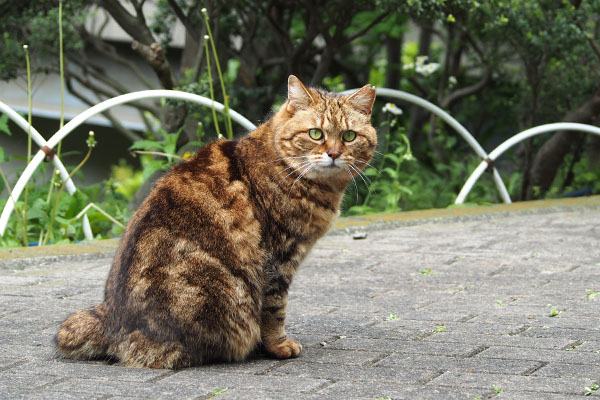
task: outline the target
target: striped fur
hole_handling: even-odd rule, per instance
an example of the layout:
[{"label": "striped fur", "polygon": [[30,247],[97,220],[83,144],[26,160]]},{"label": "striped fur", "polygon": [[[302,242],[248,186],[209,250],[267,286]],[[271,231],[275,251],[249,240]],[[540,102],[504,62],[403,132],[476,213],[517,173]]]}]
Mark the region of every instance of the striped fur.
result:
[{"label": "striped fur", "polygon": [[[176,369],[216,361],[241,361],[261,342],[268,354],[278,358],[296,357],[301,353],[301,345],[286,336],[284,327],[288,288],[298,267],[318,238],[328,230],[337,215],[344,188],[365,166],[372,156],[376,143],[376,134],[369,121],[375,93],[369,84],[352,96],[339,96],[307,88],[297,78],[290,76],[288,100],[272,118],[240,141],[218,141],[201,148],[191,160],[175,166],[160,180],[132,218],[123,235],[106,284],[104,302],[95,307],[72,314],[62,325],[56,337],[57,351],[64,357],[76,359],[111,358],[126,366]],[[320,128],[325,136],[319,141],[310,138],[307,131],[313,128]],[[348,130],[356,131],[357,138],[345,143],[341,135]],[[335,151],[339,166],[323,166],[332,159],[326,152]]]}]

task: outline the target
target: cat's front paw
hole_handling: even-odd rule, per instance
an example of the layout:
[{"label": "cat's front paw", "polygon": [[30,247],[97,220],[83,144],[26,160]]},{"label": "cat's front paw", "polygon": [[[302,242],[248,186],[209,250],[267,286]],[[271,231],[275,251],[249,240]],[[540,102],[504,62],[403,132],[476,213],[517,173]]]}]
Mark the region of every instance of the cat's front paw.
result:
[{"label": "cat's front paw", "polygon": [[290,338],[286,338],[285,340],[279,343],[265,346],[267,352],[271,355],[279,359],[285,359],[298,357],[302,350],[302,345],[298,342]]}]

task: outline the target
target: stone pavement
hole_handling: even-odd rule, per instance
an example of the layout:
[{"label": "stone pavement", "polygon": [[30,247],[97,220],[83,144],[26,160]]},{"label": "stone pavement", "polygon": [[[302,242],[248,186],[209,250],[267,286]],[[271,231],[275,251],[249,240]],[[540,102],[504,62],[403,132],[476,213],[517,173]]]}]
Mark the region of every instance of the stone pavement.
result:
[{"label": "stone pavement", "polygon": [[584,203],[557,202],[552,208],[534,206],[523,212],[522,206],[478,207],[475,215],[449,210],[430,217],[408,218],[394,224],[363,226],[364,232],[354,232],[359,220],[342,220],[338,226],[345,226],[322,239],[300,270],[291,288],[287,332],[302,342],[305,350],[298,359],[279,361],[257,355],[245,363],[212,365],[176,371],[125,368],[100,362],[74,362],[55,358],[51,340],[62,320],[72,312],[100,302],[115,243],[86,253],[64,250],[70,255],[0,260],[0,398],[76,398],[311,399],[476,399],[565,399],[600,395],[600,318],[600,198]]}]

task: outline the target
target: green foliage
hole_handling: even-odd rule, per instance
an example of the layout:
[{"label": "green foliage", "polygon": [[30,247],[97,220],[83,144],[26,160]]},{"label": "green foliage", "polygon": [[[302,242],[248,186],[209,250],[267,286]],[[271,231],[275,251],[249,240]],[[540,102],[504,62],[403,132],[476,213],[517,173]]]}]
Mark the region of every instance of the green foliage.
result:
[{"label": "green foliage", "polygon": [[[147,180],[156,170],[165,170],[178,161],[191,157],[191,153],[187,151],[180,156],[177,150],[177,144],[183,128],[174,133],[167,133],[162,128],[158,130],[163,140],[146,139],[134,142],[128,149],[135,154],[140,154],[143,168],[142,173],[142,179]],[[199,141],[195,141],[186,143],[186,147],[199,146],[203,144]],[[197,133],[200,141],[203,135],[200,124]]]}]

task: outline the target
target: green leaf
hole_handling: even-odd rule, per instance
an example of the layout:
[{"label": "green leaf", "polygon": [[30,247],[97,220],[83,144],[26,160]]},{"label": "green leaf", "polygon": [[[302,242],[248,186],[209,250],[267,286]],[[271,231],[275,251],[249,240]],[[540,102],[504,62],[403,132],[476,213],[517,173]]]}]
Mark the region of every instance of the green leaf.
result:
[{"label": "green leaf", "polygon": [[391,168],[387,167],[383,169],[383,172],[387,173],[389,176],[391,178],[395,180],[398,178],[398,172]]},{"label": "green leaf", "polygon": [[163,160],[155,160],[148,162],[144,167],[144,169],[142,173],[143,180],[145,180],[149,178],[155,171],[164,169],[168,167],[169,163]]},{"label": "green leaf", "polygon": [[10,136],[11,136],[11,133],[8,126],[8,116],[6,115],[1,115],[0,118],[0,131],[5,133]]},{"label": "green leaf", "polygon": [[129,148],[130,152],[132,150],[162,150],[164,146],[161,142],[149,140],[141,140],[133,143]]},{"label": "green leaf", "polygon": [[401,161],[399,157],[396,154],[390,153],[384,155],[384,159],[387,159],[392,161],[396,166],[401,163]]}]

